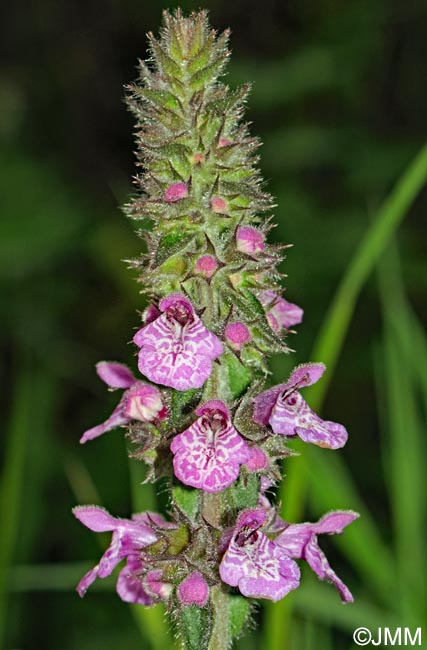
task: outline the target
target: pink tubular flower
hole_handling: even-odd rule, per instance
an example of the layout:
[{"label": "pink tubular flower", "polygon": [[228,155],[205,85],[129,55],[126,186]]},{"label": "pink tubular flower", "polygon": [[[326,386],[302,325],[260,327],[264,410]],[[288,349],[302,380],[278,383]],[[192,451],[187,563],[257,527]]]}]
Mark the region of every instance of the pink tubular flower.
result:
[{"label": "pink tubular flower", "polygon": [[279,332],[284,328],[289,328],[302,322],[304,312],[300,307],[287,301],[272,290],[266,290],[259,293],[258,297],[266,312],[266,316],[271,329],[275,332]]},{"label": "pink tubular flower", "polygon": [[140,347],[138,365],[140,372],[154,382],[180,390],[184,390],[201,387],[212,372],[212,361],[222,354],[223,346],[217,337],[206,328],[201,320],[196,314],[190,301],[181,294],[172,294],[160,301],[159,309],[162,313],[159,317],[139,330],[134,337],[133,341]]},{"label": "pink tubular flower", "polygon": [[188,195],[188,189],[187,185],[183,182],[178,182],[169,186],[166,190],[164,198],[166,202],[177,202],[187,197]]},{"label": "pink tubular flower", "polygon": [[258,395],[254,401],[254,407],[253,418],[255,422],[263,426],[270,425],[274,433],[285,435],[289,437],[298,436],[304,441],[323,447],[331,449],[337,449],[345,445],[348,435],[344,426],[330,421],[324,421],[309,407],[299,392],[299,389],[317,382],[325,370],[324,363],[310,363],[301,365],[294,369],[286,383],[278,385]]},{"label": "pink tubular flower", "polygon": [[205,606],[207,602],[209,594],[209,590],[208,585],[200,572],[193,572],[184,579],[178,587],[178,595],[179,599],[184,606],[195,605],[201,607]]},{"label": "pink tubular flower", "polygon": [[265,246],[264,242],[265,238],[263,234],[255,228],[250,226],[241,226],[237,228],[236,237],[236,246],[238,251],[252,255],[265,251]]},{"label": "pink tubular flower", "polygon": [[79,442],[84,443],[101,435],[121,425],[127,424],[133,420],[148,422],[164,419],[167,415],[167,411],[163,403],[161,393],[157,388],[135,378],[128,367],[119,363],[102,361],[97,364],[96,369],[99,376],[107,385],[114,389],[119,388],[126,389],[118,405],[110,416],[105,422],[86,431]]},{"label": "pink tubular flower", "polygon": [[[298,566],[285,550],[274,541],[270,540],[262,530],[267,518],[267,512],[262,509],[249,509],[240,513],[230,540],[219,567],[219,571],[222,581],[231,586],[238,587],[243,596],[259,598],[265,598],[276,602],[299,585],[300,573]],[[230,534],[225,533],[226,538]]]},{"label": "pink tubular flower", "polygon": [[126,565],[119,574],[117,585],[117,592],[121,599],[127,602],[135,602],[145,605],[152,604],[152,599],[144,590],[141,583],[136,574],[140,573],[142,566],[140,555],[141,549],[155,542],[157,538],[150,525],[150,518],[148,514],[134,515],[131,520],[113,517],[103,508],[95,506],[79,506],[73,509],[73,513],[79,521],[93,531],[98,532],[112,531],[112,542],[97,565],[84,576],[77,587],[78,594],[83,597],[91,584],[98,578],[104,578],[110,575],[114,569],[123,559],[127,559]]},{"label": "pink tubular flower", "polygon": [[197,409],[196,413],[199,417],[188,429],[174,437],[170,448],[174,456],[174,472],[178,479],[187,485],[213,493],[225,489],[235,481],[239,473],[240,465],[246,463],[250,457],[249,449],[232,424],[228,409],[221,400],[210,400]]},{"label": "pink tubular flower", "polygon": [[317,534],[333,534],[342,533],[344,528],[357,518],[360,514],[350,511],[335,511],[326,515],[316,523],[289,524],[274,541],[287,552],[291,558],[304,558],[321,580],[329,580],[337,589],[343,603],[353,602],[353,596],[349,590],[336,574],[330,566],[325,555],[318,545]]},{"label": "pink tubular flower", "polygon": [[230,323],[226,326],[224,332],[224,336],[226,340],[230,347],[238,351],[240,351],[245,344],[251,341],[251,335],[247,327],[244,323],[237,321],[239,322]]}]

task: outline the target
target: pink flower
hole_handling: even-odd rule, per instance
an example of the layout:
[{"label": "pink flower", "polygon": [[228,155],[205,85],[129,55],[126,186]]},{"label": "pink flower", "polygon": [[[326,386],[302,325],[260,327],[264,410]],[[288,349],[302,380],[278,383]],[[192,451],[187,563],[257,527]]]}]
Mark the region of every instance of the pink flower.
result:
[{"label": "pink flower", "polygon": [[207,402],[197,409],[196,413],[199,417],[188,429],[174,437],[170,448],[174,456],[174,472],[178,479],[187,485],[213,493],[223,490],[235,481],[239,473],[240,465],[246,463],[250,457],[249,449],[232,424],[228,409],[221,400],[213,400]]},{"label": "pink flower", "polygon": [[265,238],[263,234],[258,230],[250,226],[241,226],[237,228],[236,237],[236,246],[238,251],[252,255],[265,251],[265,246],[264,242]]},{"label": "pink flower", "polygon": [[178,595],[179,599],[184,606],[195,605],[201,607],[205,606],[207,602],[209,594],[209,589],[207,584],[201,573],[196,571],[192,573],[179,584],[178,589]]},{"label": "pink flower", "polygon": [[104,508],[93,506],[79,506],[73,509],[73,513],[85,526],[96,532],[113,531],[112,540],[110,546],[101,558],[98,564],[83,577],[77,587],[78,594],[83,597],[90,585],[98,578],[104,578],[110,575],[114,569],[124,558],[128,561],[120,573],[117,582],[117,592],[121,599],[130,602],[137,602],[144,605],[152,604],[152,599],[144,590],[140,581],[136,576],[142,568],[140,557],[141,549],[155,542],[157,538],[150,526],[150,518],[148,514],[134,515],[131,520],[112,517]]},{"label": "pink flower", "polygon": [[86,431],[79,442],[84,443],[101,435],[121,425],[127,424],[133,420],[148,422],[164,419],[167,414],[160,391],[155,387],[136,379],[128,367],[119,363],[103,361],[97,364],[96,369],[99,376],[107,385],[114,389],[119,388],[126,389],[118,405],[110,416],[105,422]]},{"label": "pink flower", "polygon": [[359,517],[359,514],[351,511],[335,511],[326,515],[316,523],[286,524],[286,528],[276,537],[275,542],[293,558],[301,558],[307,561],[310,566],[320,579],[330,581],[337,589],[343,602],[353,602],[353,596],[349,590],[336,574],[330,566],[325,555],[318,545],[317,534],[331,534],[342,533],[343,528]]},{"label": "pink flower", "polygon": [[323,421],[307,404],[299,392],[301,388],[316,383],[326,369],[323,363],[310,363],[298,366],[291,374],[289,379],[286,383],[278,385],[258,395],[254,401],[254,407],[253,418],[255,422],[263,426],[270,425],[274,433],[285,435],[289,437],[298,436],[306,442],[312,443],[322,447],[336,449],[345,445],[348,435],[346,430],[342,425],[328,421]]},{"label": "pink flower", "polygon": [[137,332],[133,340],[140,347],[138,365],[140,372],[154,382],[182,390],[201,387],[212,372],[212,361],[222,354],[223,347],[219,339],[206,328],[201,320],[196,314],[190,301],[181,294],[172,294],[160,301],[159,307],[162,314]]},{"label": "pink flower", "polygon": [[168,187],[165,194],[164,198],[166,202],[177,202],[187,197],[188,195],[188,189],[187,185],[183,182],[176,182]]},{"label": "pink flower", "polygon": [[303,310],[298,306],[287,301],[272,290],[264,290],[257,296],[265,309],[268,322],[273,331],[278,332],[282,329],[291,327],[302,322],[303,314]]},{"label": "pink flower", "polygon": [[224,336],[226,340],[230,347],[238,351],[240,351],[245,344],[251,341],[251,335],[248,328],[244,323],[240,322],[235,322],[233,323],[229,323],[225,328],[224,332]]},{"label": "pink flower", "polygon": [[[250,509],[240,513],[220,565],[219,570],[222,581],[231,586],[238,587],[243,596],[258,598],[264,598],[274,601],[278,601],[299,585],[300,573],[298,566],[285,550],[274,541],[269,539],[262,529],[267,519],[267,512],[262,509]],[[223,537],[227,540],[230,535],[226,530]]]},{"label": "pink flower", "polygon": [[196,260],[194,269],[195,273],[196,273],[206,278],[211,278],[216,271],[218,267],[218,263],[216,258],[211,255],[207,254],[201,256]]}]

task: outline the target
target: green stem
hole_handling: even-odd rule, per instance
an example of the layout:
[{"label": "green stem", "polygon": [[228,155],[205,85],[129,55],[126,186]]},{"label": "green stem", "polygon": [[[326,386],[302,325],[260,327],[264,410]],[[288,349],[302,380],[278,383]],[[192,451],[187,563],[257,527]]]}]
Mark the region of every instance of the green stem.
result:
[{"label": "green stem", "polygon": [[211,597],[214,609],[213,628],[209,643],[208,650],[229,650],[231,643],[228,621],[229,616],[228,599],[228,595],[223,590],[221,586],[214,586],[211,591]]}]

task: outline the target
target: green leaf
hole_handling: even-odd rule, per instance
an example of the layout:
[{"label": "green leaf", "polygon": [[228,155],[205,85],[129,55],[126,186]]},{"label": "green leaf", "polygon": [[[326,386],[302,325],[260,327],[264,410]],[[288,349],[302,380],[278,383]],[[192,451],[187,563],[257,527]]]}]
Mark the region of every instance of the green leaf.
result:
[{"label": "green leaf", "polygon": [[183,607],[178,614],[179,627],[185,646],[185,650],[207,650],[212,628],[212,613],[206,608],[202,608],[192,605],[193,606]]},{"label": "green leaf", "polygon": [[228,489],[224,491],[224,497],[232,510],[235,511],[234,515],[243,509],[256,507],[259,499],[259,477],[255,474],[245,474],[241,472],[238,480],[234,483]]},{"label": "green leaf", "polygon": [[201,495],[199,490],[189,488],[183,485],[175,484],[172,489],[172,496],[174,504],[192,521],[195,522],[199,516],[201,504]]},{"label": "green leaf", "polygon": [[246,622],[250,614],[250,600],[241,596],[229,595],[228,597],[229,619],[229,629],[231,638],[238,637],[243,631]]},{"label": "green leaf", "polygon": [[224,363],[227,369],[227,382],[231,398],[235,399],[242,395],[249,385],[251,381],[251,374],[233,353],[228,350],[226,350],[221,357],[221,363]]}]

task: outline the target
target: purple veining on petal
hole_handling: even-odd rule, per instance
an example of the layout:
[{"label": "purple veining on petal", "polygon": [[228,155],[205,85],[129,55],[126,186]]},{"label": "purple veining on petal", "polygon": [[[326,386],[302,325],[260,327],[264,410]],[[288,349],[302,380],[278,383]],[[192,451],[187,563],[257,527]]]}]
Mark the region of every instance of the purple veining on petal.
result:
[{"label": "purple veining on petal", "polygon": [[273,331],[278,332],[284,328],[288,328],[301,323],[303,318],[303,310],[295,304],[289,302],[272,290],[264,290],[257,296],[265,309],[268,322]]},{"label": "purple veining on petal", "polygon": [[201,320],[195,313],[190,301],[181,294],[172,294],[162,300],[159,306],[163,313],[158,318],[139,330],[134,337],[134,341],[140,348],[138,365],[140,372],[154,382],[182,390],[201,387],[212,372],[212,361],[222,354],[223,350],[222,344],[218,338],[206,328]]},{"label": "purple veining on petal", "polygon": [[337,589],[343,602],[352,602],[353,598],[351,593],[330,566],[325,555],[318,545],[317,534],[340,534],[344,528],[357,518],[360,514],[350,511],[335,511],[326,515],[316,523],[288,524],[274,541],[281,547],[293,558],[301,558],[307,561],[311,568],[321,579],[330,581]]},{"label": "purple veining on petal", "polygon": [[325,369],[324,363],[312,363],[299,366],[292,372],[288,381],[263,392],[254,399],[254,406],[253,417],[254,421],[263,426],[270,425],[274,433],[284,435],[289,437],[298,436],[306,442],[312,443],[325,448],[336,449],[343,447],[347,440],[347,432],[344,426],[334,422],[322,420],[308,405],[300,394],[299,389],[314,383],[321,377]]},{"label": "purple veining on petal", "polygon": [[171,450],[174,455],[174,473],[184,484],[201,489],[207,492],[218,492],[232,484],[238,477],[240,465],[247,462],[250,457],[249,448],[232,424],[228,410],[224,403],[219,400],[212,400],[199,407],[196,413],[199,417],[188,429],[174,437],[171,446]]},{"label": "purple veining on petal", "polygon": [[144,567],[139,557],[135,556],[129,556],[124,567],[119,573],[116,585],[116,591],[122,601],[133,603],[137,603],[143,605],[153,605],[153,598],[146,592],[142,583],[141,576]]},{"label": "purple veining on petal", "polygon": [[234,532],[228,547],[223,556],[219,569],[221,579],[231,586],[238,587],[242,594],[249,597],[264,598],[274,601],[278,601],[299,585],[300,573],[298,566],[281,547],[267,537],[261,529],[266,519],[266,512],[260,509],[243,511],[238,518]]}]

